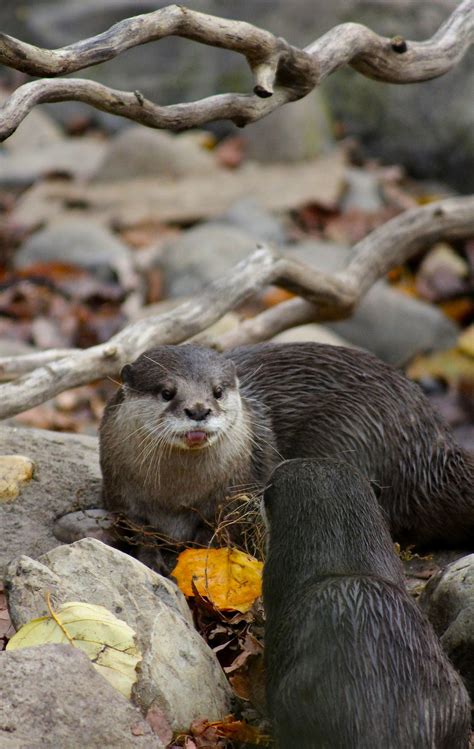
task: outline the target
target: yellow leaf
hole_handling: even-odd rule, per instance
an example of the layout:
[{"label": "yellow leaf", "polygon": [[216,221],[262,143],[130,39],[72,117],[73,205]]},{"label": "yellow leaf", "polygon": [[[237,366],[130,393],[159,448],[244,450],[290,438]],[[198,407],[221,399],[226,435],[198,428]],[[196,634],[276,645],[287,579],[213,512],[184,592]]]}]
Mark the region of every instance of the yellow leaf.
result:
[{"label": "yellow leaf", "polygon": [[471,357],[463,353],[459,349],[455,348],[424,356],[417,356],[407,369],[407,376],[415,380],[418,380],[428,376],[431,377],[439,378],[454,386],[459,380],[464,379],[474,382],[474,363]]},{"label": "yellow leaf", "polygon": [[20,492],[20,484],[30,481],[33,475],[34,465],[30,458],[20,455],[5,455],[0,457],[0,502],[9,502],[17,498]]},{"label": "yellow leaf", "polygon": [[177,564],[172,573],[185,596],[193,596],[193,582],[200,595],[209,598],[216,608],[224,610],[236,610],[242,612],[246,612],[261,594],[261,583],[263,563],[244,553],[235,549],[222,548],[218,549],[187,549],[179,555]]},{"label": "yellow leaf", "polygon": [[474,324],[472,324],[458,337],[458,346],[461,351],[465,354],[474,359]]},{"label": "yellow leaf", "polygon": [[135,644],[135,633],[127,623],[117,618],[103,606],[80,602],[67,602],[56,612],[51,611],[51,615],[34,619],[26,624],[10,639],[6,649],[10,650],[52,643],[68,643],[83,650],[93,662],[94,667],[119,691],[129,699],[132,687],[137,678],[136,667],[142,657]]}]

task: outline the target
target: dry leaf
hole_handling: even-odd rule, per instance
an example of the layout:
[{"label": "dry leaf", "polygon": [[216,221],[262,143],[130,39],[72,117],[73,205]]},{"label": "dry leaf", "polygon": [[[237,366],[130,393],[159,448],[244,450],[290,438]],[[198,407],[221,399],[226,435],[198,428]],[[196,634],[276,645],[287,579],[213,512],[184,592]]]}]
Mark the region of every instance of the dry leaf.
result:
[{"label": "dry leaf", "polygon": [[31,480],[33,475],[34,465],[32,461],[27,457],[20,455],[8,455],[4,456],[0,456],[0,503],[13,501],[20,494],[20,485]]},{"label": "dry leaf", "polygon": [[261,594],[261,582],[263,563],[244,553],[234,549],[223,548],[219,549],[187,549],[179,555],[177,564],[172,573],[185,596],[193,596],[193,582],[200,595],[208,598],[216,608],[224,610],[236,610],[242,612],[249,610],[253,603]]},{"label": "dry leaf", "polygon": [[83,650],[92,661],[95,668],[108,680],[110,684],[129,699],[132,687],[137,678],[136,667],[142,656],[135,644],[134,637],[135,633],[127,623],[117,618],[103,606],[80,602],[67,602],[56,612],[51,611],[50,615],[34,619],[23,626],[10,640],[6,649],[10,650],[52,643],[69,643]]}]

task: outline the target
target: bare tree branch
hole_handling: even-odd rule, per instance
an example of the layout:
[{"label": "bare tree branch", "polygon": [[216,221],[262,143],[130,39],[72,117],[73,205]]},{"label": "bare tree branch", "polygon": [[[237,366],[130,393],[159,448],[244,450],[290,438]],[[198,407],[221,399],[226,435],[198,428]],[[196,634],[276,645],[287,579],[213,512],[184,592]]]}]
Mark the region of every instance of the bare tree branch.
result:
[{"label": "bare tree branch", "polygon": [[102,34],[56,50],[49,50],[30,45],[5,34],[0,34],[0,62],[29,74],[55,76],[75,71],[111,59],[129,48],[172,35],[184,37],[198,42],[239,52],[245,56],[254,74],[254,95],[226,94],[210,97],[194,102],[161,107],[145,99],[140,93],[118,91],[93,81],[76,79],[54,81],[43,79],[21,85],[9,98],[0,110],[0,141],[11,135],[32,108],[39,103],[78,100],[110,113],[125,117],[151,127],[179,130],[226,118],[241,126],[260,119],[282,105],[303,97],[341,66],[349,64],[361,73],[377,80],[395,83],[410,83],[429,79],[442,75],[456,65],[474,40],[474,0],[464,0],[430,40],[423,42],[410,42],[398,37],[391,39],[380,36],[360,24],[341,24],[302,50],[288,44],[285,40],[245,22],[222,19],[175,5],[121,21]]},{"label": "bare tree branch", "polygon": [[442,237],[457,238],[474,235],[474,196],[449,199],[407,211],[376,230],[354,247],[353,255],[345,269],[333,275],[325,274],[287,258],[280,257],[268,248],[260,248],[225,276],[210,284],[196,300],[186,303],[166,314],[143,319],[126,327],[106,343],[80,351],[56,353],[63,358],[52,360],[49,352],[0,359],[0,376],[4,378],[22,374],[21,378],[0,386],[0,418],[6,418],[40,403],[69,388],[85,384],[102,377],[117,375],[122,366],[153,345],[182,342],[204,330],[267,284],[275,284],[301,295],[306,301],[295,299],[280,305],[244,323],[236,330],[220,338],[216,343],[223,348],[267,338],[280,331],[303,322],[341,319],[348,316],[373,283],[395,265],[402,263],[417,251]]}]

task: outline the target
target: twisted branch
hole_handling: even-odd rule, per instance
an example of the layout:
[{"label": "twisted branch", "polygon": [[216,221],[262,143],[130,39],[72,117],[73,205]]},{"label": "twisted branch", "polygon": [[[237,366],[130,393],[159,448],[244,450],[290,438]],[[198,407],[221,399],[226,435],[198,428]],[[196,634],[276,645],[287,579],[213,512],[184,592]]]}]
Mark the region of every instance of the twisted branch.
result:
[{"label": "twisted branch", "polygon": [[49,50],[30,45],[5,34],[0,34],[0,63],[32,75],[56,76],[73,72],[111,59],[127,49],[172,35],[241,53],[245,56],[253,73],[255,82],[253,95],[227,94],[209,97],[195,102],[160,107],[137,93],[118,91],[93,81],[81,79],[34,81],[19,87],[0,109],[0,141],[11,135],[33,107],[40,103],[78,100],[104,111],[130,119],[150,127],[179,130],[226,118],[241,126],[259,120],[282,105],[303,97],[339,67],[348,64],[364,75],[377,80],[395,83],[411,83],[441,76],[457,64],[474,40],[474,0],[464,0],[429,41],[413,42],[397,37],[390,39],[378,35],[362,25],[352,23],[339,25],[302,50],[266,31],[244,22],[223,19],[175,5],[121,21],[103,33],[56,50]]},{"label": "twisted branch", "polygon": [[276,284],[303,297],[282,304],[241,325],[238,329],[215,342],[220,348],[260,340],[301,322],[343,319],[349,315],[374,282],[395,265],[402,263],[420,249],[441,238],[456,238],[474,236],[474,197],[448,199],[406,212],[383,225],[355,246],[350,261],[342,271],[332,275],[319,272],[303,264],[279,256],[268,248],[260,248],[223,277],[210,284],[199,297],[166,314],[143,319],[126,327],[106,343],[83,350],[44,352],[0,359],[0,377],[11,378],[21,373],[22,377],[0,387],[0,418],[6,418],[40,403],[69,388],[85,384],[101,377],[116,376],[125,363],[132,360],[149,347],[165,343],[179,343],[202,331],[268,284]]}]

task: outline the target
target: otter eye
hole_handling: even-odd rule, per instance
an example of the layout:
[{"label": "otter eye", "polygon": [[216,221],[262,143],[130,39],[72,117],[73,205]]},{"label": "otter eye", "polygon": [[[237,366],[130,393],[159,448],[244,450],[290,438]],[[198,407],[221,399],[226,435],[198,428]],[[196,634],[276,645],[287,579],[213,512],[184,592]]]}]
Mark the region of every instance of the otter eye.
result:
[{"label": "otter eye", "polygon": [[216,386],[213,390],[213,394],[215,399],[219,399],[222,397],[223,393],[223,388],[220,386]]},{"label": "otter eye", "polygon": [[170,401],[174,398],[175,394],[176,394],[174,390],[167,389],[163,389],[161,392],[162,398],[166,401]]}]

